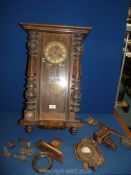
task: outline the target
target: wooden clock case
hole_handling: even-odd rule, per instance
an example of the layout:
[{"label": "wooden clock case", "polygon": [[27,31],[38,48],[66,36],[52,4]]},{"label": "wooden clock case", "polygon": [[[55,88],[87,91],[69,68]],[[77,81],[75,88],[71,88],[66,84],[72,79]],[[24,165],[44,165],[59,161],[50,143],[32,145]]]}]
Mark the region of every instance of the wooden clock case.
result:
[{"label": "wooden clock case", "polygon": [[[57,25],[35,24],[25,23],[21,23],[22,28],[27,31],[28,40],[27,44],[28,54],[28,60],[26,77],[25,100],[25,105],[23,114],[23,118],[20,120],[19,124],[26,125],[26,131],[31,134],[32,130],[32,126],[37,126],[41,128],[48,129],[63,129],[69,126],[71,134],[76,134],[76,127],[82,127],[83,123],[76,114],[80,109],[80,80],[81,74],[80,67],[80,59],[82,55],[83,49],[83,41],[92,28],[88,27],[64,26]],[[52,54],[58,54],[55,56]],[[63,60],[59,61],[58,59]]]}]

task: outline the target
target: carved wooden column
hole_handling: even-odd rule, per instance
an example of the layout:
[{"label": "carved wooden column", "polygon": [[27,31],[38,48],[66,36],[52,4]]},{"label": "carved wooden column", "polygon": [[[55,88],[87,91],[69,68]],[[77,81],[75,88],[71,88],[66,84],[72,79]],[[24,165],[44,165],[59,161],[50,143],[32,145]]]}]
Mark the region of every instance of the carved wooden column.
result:
[{"label": "carved wooden column", "polygon": [[74,112],[78,112],[80,109],[80,97],[81,99],[80,90],[80,86],[81,70],[81,66],[80,59],[82,55],[83,51],[83,37],[85,37],[81,34],[75,34],[73,40],[73,55],[74,59],[73,72],[72,82],[72,86],[71,90],[72,88],[71,101],[71,111]]},{"label": "carved wooden column", "polygon": [[[36,60],[38,49],[38,45],[39,33],[34,31],[28,31],[28,41],[27,45],[28,53],[28,61],[27,74],[27,78],[25,94],[25,104],[24,115],[24,119],[28,121],[34,121],[35,119],[36,102]],[[31,128],[30,129],[31,131]]]},{"label": "carved wooden column", "polygon": [[[72,80],[72,84],[71,91],[72,89],[71,95],[71,99],[70,108],[71,112],[74,112],[75,113],[80,111],[80,101],[81,97],[80,90],[80,86],[81,70],[81,66],[80,59],[82,55],[83,51],[83,41],[84,35],[82,34],[74,34],[73,39],[73,54],[72,52],[74,61],[73,68]],[[76,135],[77,133],[77,131],[75,127],[71,127],[70,130],[70,131],[72,135]]]}]

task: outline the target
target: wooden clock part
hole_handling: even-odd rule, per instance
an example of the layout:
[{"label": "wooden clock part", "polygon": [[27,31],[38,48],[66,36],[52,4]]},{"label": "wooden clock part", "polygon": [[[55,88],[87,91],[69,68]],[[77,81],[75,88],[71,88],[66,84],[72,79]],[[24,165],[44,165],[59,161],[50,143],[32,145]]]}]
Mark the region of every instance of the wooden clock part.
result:
[{"label": "wooden clock part", "polygon": [[31,142],[25,139],[21,139],[20,137],[19,142],[19,143],[22,147],[26,147],[29,148],[31,146]]},{"label": "wooden clock part", "polygon": [[8,143],[9,148],[13,148],[17,145],[15,143],[11,138],[8,142]]},{"label": "wooden clock part", "polygon": [[[64,159],[63,158],[63,153],[58,149],[61,145],[62,144],[61,140],[57,139],[59,138],[55,138],[48,143],[44,142],[45,141],[40,140],[35,143],[35,146],[41,151],[42,151],[41,153],[37,154],[34,158],[32,163],[32,167],[38,172],[40,173],[44,173],[48,171],[51,167],[52,169],[53,164],[53,160],[51,159],[54,159],[60,162],[61,163],[63,163]],[[46,165],[42,168],[41,169],[38,165],[38,160],[42,158],[46,158],[48,161],[47,165]]]},{"label": "wooden clock part", "polygon": [[104,159],[101,152],[99,147],[97,145],[95,141],[87,139],[88,138],[84,137],[80,140],[80,142],[76,144],[74,144],[74,148],[76,156],[78,160],[82,160],[84,161],[83,164],[84,169],[87,170],[89,168],[96,169],[104,163]]},{"label": "wooden clock part", "polygon": [[131,148],[131,137],[127,136],[128,135],[123,135],[113,129],[112,129],[104,124],[96,120],[92,117],[88,117],[90,118],[87,118],[87,122],[89,125],[98,126],[100,127],[97,131],[93,133],[93,139],[99,143],[105,144],[105,145],[114,149],[118,148],[117,147],[116,143],[115,143],[114,139],[111,138],[110,135],[113,134],[119,138],[121,139],[121,144],[128,148]]},{"label": "wooden clock part", "polygon": [[44,129],[64,129],[69,127],[71,134],[77,134],[76,128],[83,127],[83,123],[76,113],[80,111],[80,89],[81,67],[80,60],[82,56],[83,50],[83,42],[86,37],[92,28],[88,27],[64,26],[57,25],[35,24],[21,23],[22,28],[27,32],[28,40],[27,46],[28,50],[28,62],[26,76],[25,103],[23,114],[23,118],[18,122],[22,125],[27,125],[26,132],[31,134],[33,126],[37,126]]},{"label": "wooden clock part", "polygon": [[35,144],[36,147],[43,152],[47,152],[50,157],[62,163],[63,163],[64,159],[63,158],[63,153],[58,149],[62,144],[61,140],[57,139],[59,138],[55,138],[48,143],[45,142],[41,140],[37,141]]}]

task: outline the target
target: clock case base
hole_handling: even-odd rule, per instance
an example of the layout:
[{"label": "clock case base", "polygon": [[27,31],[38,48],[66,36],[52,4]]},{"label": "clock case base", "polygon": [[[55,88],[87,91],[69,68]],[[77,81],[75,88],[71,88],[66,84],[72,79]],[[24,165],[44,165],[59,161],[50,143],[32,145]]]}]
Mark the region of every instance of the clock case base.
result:
[{"label": "clock case base", "polygon": [[68,120],[64,121],[52,120],[48,120],[32,121],[28,121],[24,119],[20,120],[19,124],[22,125],[26,125],[26,129],[25,127],[27,133],[30,134],[31,134],[33,130],[33,126],[36,126],[42,129],[61,129],[70,128],[70,130],[69,130],[72,135],[76,135],[77,133],[77,129],[75,128],[82,128],[84,125],[82,121],[78,118],[75,120]]}]

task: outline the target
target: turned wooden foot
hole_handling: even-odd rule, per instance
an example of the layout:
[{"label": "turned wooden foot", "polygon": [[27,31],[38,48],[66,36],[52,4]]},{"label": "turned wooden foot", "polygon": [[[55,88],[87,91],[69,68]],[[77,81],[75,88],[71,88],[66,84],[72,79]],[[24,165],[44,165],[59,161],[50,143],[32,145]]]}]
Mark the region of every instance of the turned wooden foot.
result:
[{"label": "turned wooden foot", "polygon": [[25,130],[27,134],[32,134],[33,130],[33,127],[31,126],[26,126]]},{"label": "turned wooden foot", "polygon": [[72,135],[76,135],[77,133],[77,129],[75,127],[71,127],[70,130],[69,130]]}]

